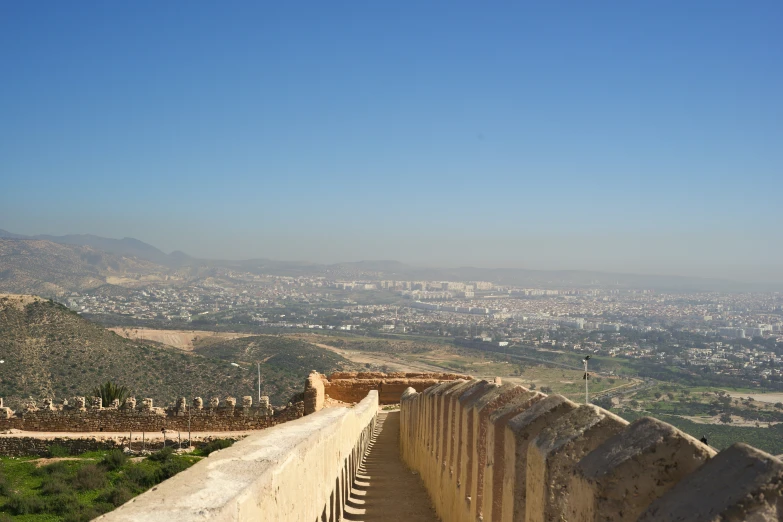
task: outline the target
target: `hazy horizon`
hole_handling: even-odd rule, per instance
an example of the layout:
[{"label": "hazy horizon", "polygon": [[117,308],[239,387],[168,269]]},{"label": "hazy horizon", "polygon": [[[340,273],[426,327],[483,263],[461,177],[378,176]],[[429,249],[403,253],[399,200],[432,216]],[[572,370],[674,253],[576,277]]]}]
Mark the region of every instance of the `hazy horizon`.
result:
[{"label": "hazy horizon", "polygon": [[511,6],[486,6],[467,3],[310,5],[303,9],[281,5],[185,3],[83,4],[0,4],[0,54],[5,81],[0,83],[0,227],[17,234],[92,234],[111,238],[133,237],[168,252],[180,250],[198,258],[295,260],[325,263],[386,259],[422,266],[574,270],[709,277],[750,282],[783,282],[783,68],[783,4],[769,0],[747,4],[699,1],[635,5],[624,3]]}]

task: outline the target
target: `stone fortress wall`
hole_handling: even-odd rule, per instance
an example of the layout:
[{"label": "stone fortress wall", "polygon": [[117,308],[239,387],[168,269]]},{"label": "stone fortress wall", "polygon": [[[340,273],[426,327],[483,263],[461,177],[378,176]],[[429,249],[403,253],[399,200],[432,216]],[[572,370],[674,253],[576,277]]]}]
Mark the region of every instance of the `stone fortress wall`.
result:
[{"label": "stone fortress wall", "polygon": [[374,372],[335,372],[328,376],[312,371],[305,384],[305,413],[307,414],[320,410],[324,405],[326,398],[346,403],[357,403],[364,399],[371,390],[378,391],[380,405],[399,403],[401,395],[407,388],[411,387],[418,391],[422,391],[427,388],[438,383],[458,379],[469,379],[470,377],[463,375],[451,373],[417,373],[395,372],[386,373]]},{"label": "stone fortress wall", "polygon": [[154,407],[152,399],[144,399],[139,405],[134,397],[128,398],[121,406],[118,401],[105,408],[100,397],[91,398],[89,402],[83,397],[77,397],[73,400],[55,404],[53,400],[47,399],[40,404],[30,403],[23,410],[15,412],[3,406],[0,398],[0,430],[18,429],[24,431],[65,432],[155,432],[163,430],[194,431],[238,431],[262,429],[302,417],[304,413],[304,403],[300,402],[276,410],[270,406],[268,397],[262,397],[260,404],[254,405],[252,397],[246,395],[238,406],[234,397],[228,397],[222,401],[218,398],[213,398],[205,405],[203,399],[196,397],[189,406],[185,398],[180,398],[175,406],[167,408]]},{"label": "stone fortress wall", "polygon": [[358,373],[336,372],[327,377],[312,371],[305,384],[304,401],[295,403],[283,408],[272,408],[267,397],[262,397],[259,404],[254,404],[253,397],[245,396],[238,405],[235,398],[213,398],[207,403],[197,396],[190,405],[185,398],[180,398],[175,406],[165,408],[155,407],[152,399],[146,398],[139,402],[132,396],[121,405],[117,402],[107,406],[103,405],[100,397],[87,398],[79,397],[58,403],[51,399],[45,399],[40,404],[30,403],[18,412],[4,406],[0,398],[0,431],[14,429],[25,431],[54,432],[156,432],[163,430],[190,431],[239,431],[265,429],[322,409],[327,398],[346,403],[357,403],[363,400],[371,390],[377,390],[381,404],[397,403],[403,391],[410,386],[420,391],[440,382],[466,377],[458,374],[442,373],[392,373],[362,372]]},{"label": "stone fortress wall", "polygon": [[559,395],[548,396],[518,386],[485,381],[460,379],[435,385],[421,392],[410,387],[401,398],[400,452],[408,466],[419,473],[442,520],[451,522],[638,521],[642,522],[688,520],[735,522],[746,520],[758,522],[783,521],[783,461],[742,443],[719,452],[669,425],[648,417],[630,423],[594,405],[579,405]]},{"label": "stone fortress wall", "polygon": [[360,466],[371,442],[379,406],[377,391],[371,390],[362,401],[352,407],[325,408],[315,414],[251,435],[229,448],[212,453],[209,457],[97,519],[108,522],[131,522],[161,520],[169,522],[183,522],[197,520],[275,522],[336,522],[345,519],[345,507],[352,487],[359,474]]}]

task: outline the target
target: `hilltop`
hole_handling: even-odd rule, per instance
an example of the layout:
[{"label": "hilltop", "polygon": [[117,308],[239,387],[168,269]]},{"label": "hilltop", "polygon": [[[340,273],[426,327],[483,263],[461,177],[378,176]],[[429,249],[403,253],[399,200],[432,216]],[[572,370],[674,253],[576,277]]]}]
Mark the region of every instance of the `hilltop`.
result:
[{"label": "hilltop", "polygon": [[[242,355],[235,350],[232,344],[215,346],[198,353],[187,353],[155,343],[144,343],[126,339],[87,320],[57,303],[32,296],[0,295],[0,356],[5,362],[0,368],[0,394],[12,408],[17,408],[29,397],[39,400],[46,397],[60,399],[89,394],[90,390],[100,383],[111,380],[128,387],[137,398],[152,397],[158,405],[169,405],[179,396],[221,397],[250,395],[255,397],[257,382],[254,351],[248,348]],[[265,347],[265,360],[262,366],[262,392],[269,395],[274,406],[286,403],[293,394],[300,391],[305,378],[312,369],[327,372],[351,368],[351,363],[334,353],[319,359],[322,351],[307,343],[298,341],[271,345],[264,338],[259,342],[246,337]]]},{"label": "hilltop", "polygon": [[165,268],[143,259],[107,253],[88,246],[66,245],[44,240],[33,240],[0,238],[0,292],[19,293],[31,293],[50,296],[76,291],[94,290],[103,287],[104,291],[123,291],[119,287],[109,284],[110,278],[117,278],[131,275],[147,275],[164,272]]}]

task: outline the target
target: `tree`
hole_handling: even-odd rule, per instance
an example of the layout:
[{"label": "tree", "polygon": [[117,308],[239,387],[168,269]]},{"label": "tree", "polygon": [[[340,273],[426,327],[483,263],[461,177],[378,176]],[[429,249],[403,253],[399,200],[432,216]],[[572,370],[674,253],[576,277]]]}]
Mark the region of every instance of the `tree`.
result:
[{"label": "tree", "polygon": [[660,399],[662,396],[663,395],[659,392],[655,392],[655,394],[654,395],[656,399]]},{"label": "tree", "polygon": [[783,403],[779,402],[774,404],[774,407],[778,409],[783,409]]},{"label": "tree", "polygon": [[732,422],[731,414],[727,413],[722,413],[719,419],[722,423],[727,424]]},{"label": "tree", "polygon": [[108,380],[107,382],[92,390],[92,396],[97,397],[101,397],[103,406],[110,405],[115,399],[119,400],[120,404],[123,404],[128,395],[128,389],[124,386],[120,386]]}]

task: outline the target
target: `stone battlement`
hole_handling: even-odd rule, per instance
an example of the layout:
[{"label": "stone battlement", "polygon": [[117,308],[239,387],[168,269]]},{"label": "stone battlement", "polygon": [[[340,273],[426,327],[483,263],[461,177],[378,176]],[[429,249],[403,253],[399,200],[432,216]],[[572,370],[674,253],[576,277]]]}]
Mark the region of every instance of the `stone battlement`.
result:
[{"label": "stone battlement", "polygon": [[105,408],[100,397],[87,398],[79,397],[57,403],[51,399],[45,399],[40,404],[28,403],[23,410],[15,411],[3,406],[0,398],[0,430],[18,429],[24,431],[69,432],[150,432],[165,429],[185,431],[190,427],[191,431],[238,431],[268,428],[277,424],[304,416],[304,406],[302,402],[278,409],[271,408],[268,397],[262,397],[260,404],[253,405],[253,397],[245,396],[238,406],[235,398],[229,396],[223,400],[212,398],[206,406],[200,397],[195,397],[189,406],[185,398],[180,398],[176,405],[166,408],[155,407],[151,398],[145,398],[139,404],[134,397],[127,398],[121,406],[118,401]]},{"label": "stone battlement", "polygon": [[326,397],[345,403],[356,403],[364,399],[371,390],[378,391],[380,404],[397,404],[404,390],[411,387],[418,391],[422,391],[431,386],[446,381],[469,378],[468,376],[451,373],[417,373],[395,372],[386,373],[376,372],[336,372],[326,376],[313,371],[308,378],[305,388],[305,413],[317,412],[323,405]]},{"label": "stone battlement", "polygon": [[400,451],[408,466],[419,473],[441,519],[453,522],[550,522],[717,520],[728,522],[751,520],[762,522],[783,520],[783,461],[744,444],[736,444],[720,453],[672,426],[648,417],[631,423],[595,405],[579,405],[559,395],[548,396],[519,386],[494,382],[461,379],[435,385],[421,392],[411,388],[404,392],[401,402]]}]

